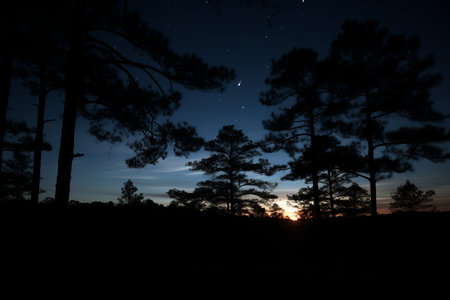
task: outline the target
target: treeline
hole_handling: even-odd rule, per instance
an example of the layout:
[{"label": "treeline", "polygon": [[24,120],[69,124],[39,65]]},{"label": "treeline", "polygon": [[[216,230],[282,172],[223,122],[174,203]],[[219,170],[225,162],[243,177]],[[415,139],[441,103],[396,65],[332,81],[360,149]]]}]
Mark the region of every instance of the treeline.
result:
[{"label": "treeline", "polygon": [[[219,209],[230,215],[265,214],[268,207],[276,215],[280,209],[273,205],[275,184],[247,174],[271,175],[280,170],[287,171],[282,180],[303,181],[312,185],[289,197],[308,209],[317,220],[324,214],[366,214],[377,215],[377,182],[392,175],[413,170],[412,161],[425,158],[433,162],[442,162],[450,157],[438,144],[450,140],[450,131],[442,126],[446,116],[434,109],[430,91],[440,83],[441,75],[430,72],[434,62],[433,55],[419,56],[419,37],[390,33],[375,21],[346,21],[331,44],[328,56],[320,61],[314,49],[295,48],[272,62],[270,75],[266,80],[267,90],[261,93],[260,102],[277,110],[262,124],[267,133],[265,140],[253,142],[242,131],[226,125],[219,132],[216,139],[206,142],[197,135],[195,128],[185,123],[174,124],[169,118],[179,106],[182,96],[180,89],[221,90],[234,78],[234,70],[221,66],[209,66],[195,54],[179,54],[168,47],[168,40],[160,33],[150,28],[135,9],[129,8],[126,1],[84,1],[18,1],[6,4],[2,12],[1,37],[4,42],[0,55],[1,89],[0,138],[1,196],[23,198],[24,191],[30,191],[32,201],[38,202],[41,151],[49,149],[44,141],[45,107],[46,98],[51,91],[60,90],[64,93],[63,120],[59,152],[55,199],[56,205],[65,206],[69,203],[72,160],[85,154],[74,152],[76,121],[80,117],[90,121],[90,133],[100,141],[115,143],[126,141],[136,155],[126,161],[129,167],[141,168],[165,158],[170,148],[177,156],[185,156],[203,147],[212,154],[206,159],[188,163],[189,168],[211,175],[211,179],[200,183],[192,193],[174,189],[168,192],[176,205],[198,209]],[[7,135],[18,130],[8,129],[7,112],[11,81],[17,77],[22,78],[23,82],[39,99],[36,130],[23,129],[31,138],[28,151],[34,152],[32,176],[27,170],[32,161],[18,155],[26,150],[14,150],[6,145],[18,139]],[[291,158],[287,165],[271,165],[269,161],[258,157],[264,152],[285,151]],[[22,188],[5,184],[14,172],[22,176]],[[357,177],[367,180],[371,189],[366,192],[351,181]],[[4,151],[14,151],[15,164],[3,159]],[[141,86],[135,74],[145,76],[149,86]],[[31,191],[27,180],[32,177]]]}]

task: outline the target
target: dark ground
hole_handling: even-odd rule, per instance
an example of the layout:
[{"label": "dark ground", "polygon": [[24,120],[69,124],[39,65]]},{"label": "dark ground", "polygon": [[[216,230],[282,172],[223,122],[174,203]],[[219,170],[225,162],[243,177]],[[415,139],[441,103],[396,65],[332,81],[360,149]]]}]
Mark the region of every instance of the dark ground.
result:
[{"label": "dark ground", "polygon": [[71,289],[106,283],[109,289],[128,283],[140,288],[165,283],[177,288],[181,283],[200,289],[210,285],[221,286],[225,290],[249,287],[250,282],[260,282],[253,288],[273,290],[290,288],[300,291],[319,284],[325,290],[335,287],[342,289],[357,287],[375,288],[387,291],[393,287],[410,290],[419,286],[431,289],[449,284],[449,245],[450,213],[428,213],[412,215],[387,215],[374,218],[369,217],[328,219],[317,226],[285,220],[240,218],[199,215],[159,208],[101,207],[89,206],[60,209],[47,205],[41,206],[0,204],[1,228],[1,270],[4,285],[26,282],[38,283],[43,288],[55,285]]}]

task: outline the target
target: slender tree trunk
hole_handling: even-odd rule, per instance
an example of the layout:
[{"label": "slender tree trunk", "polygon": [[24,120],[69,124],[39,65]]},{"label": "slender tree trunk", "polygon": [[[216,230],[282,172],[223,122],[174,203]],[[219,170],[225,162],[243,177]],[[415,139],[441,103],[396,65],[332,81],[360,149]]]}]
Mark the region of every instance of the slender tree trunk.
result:
[{"label": "slender tree trunk", "polygon": [[233,175],[231,175],[230,180],[230,213],[233,218],[236,214],[236,203],[235,199],[234,182]]},{"label": "slender tree trunk", "polygon": [[64,206],[68,204],[70,192],[70,186],[73,156],[77,108],[77,103],[80,97],[81,74],[80,65],[82,55],[83,33],[83,22],[85,10],[85,1],[73,1],[73,10],[71,34],[69,55],[65,81],[66,87],[64,108],[58,164],[58,170],[55,195],[55,201],[57,205]]},{"label": "slender tree trunk", "polygon": [[234,149],[232,145],[231,145],[229,150],[230,150],[228,158],[228,162],[229,172],[228,177],[229,181],[230,205],[230,213],[233,218],[236,214],[236,205],[235,192],[234,183],[235,179],[233,172],[234,172],[233,157]]},{"label": "slender tree trunk", "polygon": [[316,153],[315,130],[315,121],[313,112],[311,109],[309,116],[309,121],[311,145],[312,159],[311,163],[312,173],[313,192],[314,204],[314,219],[317,224],[320,220],[320,200],[318,178],[317,162]]},{"label": "slender tree trunk", "polygon": [[371,113],[371,109],[369,95],[370,94],[366,93],[366,136],[368,148],[368,161],[369,173],[370,193],[371,203],[370,210],[371,216],[377,216],[376,188],[376,172],[374,154],[373,135]]},{"label": "slender tree trunk", "polygon": [[11,7],[14,5],[6,5],[5,9],[9,10],[7,13],[7,26],[7,30],[4,42],[1,46],[2,50],[0,58],[0,103],[1,101],[0,108],[0,179],[2,175],[3,152],[4,144],[4,139],[6,131],[6,125],[9,96],[10,96],[10,88],[12,76],[12,58],[13,36],[14,18],[15,10]]},{"label": "slender tree trunk", "polygon": [[327,176],[329,188],[330,206],[332,217],[334,218],[336,214],[335,212],[334,203],[334,199],[333,186],[331,176],[331,172],[329,168],[327,171]]},{"label": "slender tree trunk", "polygon": [[[369,158],[369,164],[372,159],[372,163],[370,167],[369,165],[370,171],[369,169],[370,177],[370,181],[369,179],[370,185],[370,190],[371,206],[370,210],[371,214],[371,216],[376,216],[377,214],[377,204],[376,197],[377,199],[376,188],[376,176],[375,178],[376,173],[374,169],[373,151]],[[371,155],[372,158],[370,158]]]},{"label": "slender tree trunk", "polygon": [[227,189],[226,194],[226,198],[227,212],[227,216],[231,215],[230,214],[230,199],[229,192]]},{"label": "slender tree trunk", "polygon": [[44,121],[44,116],[46,100],[47,92],[47,76],[46,72],[47,68],[47,64],[45,54],[41,54],[41,62],[39,67],[40,77],[39,98],[37,119],[36,132],[34,147],[33,174],[31,196],[31,201],[34,203],[38,203],[40,187],[41,160],[42,152],[43,141]]}]

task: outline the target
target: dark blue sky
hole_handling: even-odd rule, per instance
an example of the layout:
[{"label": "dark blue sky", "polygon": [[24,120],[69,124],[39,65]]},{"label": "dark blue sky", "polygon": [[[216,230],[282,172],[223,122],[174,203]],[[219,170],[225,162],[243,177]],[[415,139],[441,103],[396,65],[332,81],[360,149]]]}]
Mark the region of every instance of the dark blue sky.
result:
[{"label": "dark blue sky", "polygon": [[[269,75],[271,59],[276,59],[294,47],[308,47],[317,51],[322,59],[327,56],[331,42],[340,30],[340,25],[347,19],[366,20],[370,18],[378,20],[383,27],[388,27],[393,33],[418,34],[421,38],[420,54],[434,53],[436,60],[434,71],[442,73],[444,79],[432,93],[436,110],[450,115],[450,6],[449,1],[405,1],[401,0],[369,1],[348,1],[302,0],[268,1],[278,7],[267,8],[256,1],[223,0],[218,13],[212,9],[212,1],[155,0],[151,1],[128,0],[129,5],[138,7],[144,20],[153,28],[163,32],[169,38],[171,48],[180,53],[196,53],[211,65],[222,65],[235,68],[237,74],[236,80],[228,85],[224,93],[210,93],[182,90],[184,96],[180,109],[173,115],[174,121],[185,121],[197,127],[199,134],[206,139],[213,139],[222,125],[233,124],[254,140],[261,139],[265,133],[262,126],[262,120],[267,119],[273,108],[263,107],[258,100],[259,94],[266,89],[264,79]],[[85,153],[85,157],[74,159],[72,178],[71,199],[82,201],[115,201],[125,180],[132,179],[141,192],[161,203],[169,203],[165,194],[170,188],[193,189],[196,183],[204,178],[202,174],[190,171],[185,167],[186,159],[171,156],[157,165],[135,170],[126,168],[124,160],[134,154],[124,145],[111,145],[98,143],[87,132],[87,123],[79,118],[76,131],[75,152]],[[408,178],[422,189],[433,189],[437,192],[435,204],[450,204],[450,163],[435,164],[425,161],[414,163],[416,172],[396,175],[392,178],[378,183],[378,193],[381,210],[390,201],[389,194]],[[50,95],[46,119],[59,119],[46,125],[46,139],[52,143],[54,150],[43,155],[42,187],[47,192],[40,197],[53,196],[56,176],[63,94]],[[30,104],[34,101],[18,83],[14,83],[12,89],[10,117],[26,121],[35,127],[35,107]],[[282,198],[304,186],[303,182],[281,182],[279,174],[269,179],[280,183],[275,192]],[[282,153],[266,156],[274,162],[286,162],[289,158]],[[190,156],[189,160],[205,157],[207,153],[201,151]],[[361,185],[368,186],[367,182],[358,180]],[[121,43],[118,39],[116,45],[120,51]]]}]

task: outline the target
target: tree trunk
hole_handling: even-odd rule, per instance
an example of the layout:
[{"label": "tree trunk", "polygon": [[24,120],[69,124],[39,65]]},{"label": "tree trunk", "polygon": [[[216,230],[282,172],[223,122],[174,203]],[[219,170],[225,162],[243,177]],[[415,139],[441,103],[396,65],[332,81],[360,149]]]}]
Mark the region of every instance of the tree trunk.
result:
[{"label": "tree trunk", "polygon": [[234,182],[233,175],[231,175],[230,178],[230,213],[233,218],[236,214],[236,203],[234,187]]},{"label": "tree trunk", "polygon": [[334,206],[333,185],[331,177],[331,172],[329,168],[327,171],[327,176],[329,188],[330,206],[332,216],[334,219],[335,215],[336,215]]},{"label": "tree trunk", "polygon": [[31,201],[34,203],[38,203],[40,186],[41,161],[43,142],[44,121],[45,103],[46,105],[47,88],[46,59],[44,54],[41,54],[41,62],[39,67],[40,77],[39,98],[37,119],[36,132],[34,147],[33,174],[31,196]]},{"label": "tree trunk", "polygon": [[58,161],[58,170],[55,195],[55,202],[57,205],[64,206],[68,204],[70,192],[70,186],[73,156],[77,108],[77,103],[80,97],[81,74],[80,65],[82,55],[83,33],[83,22],[85,10],[85,1],[74,1],[73,6],[73,12],[69,54],[65,81],[66,86],[64,107],[59,156]]},{"label": "tree trunk", "polygon": [[370,210],[371,216],[377,216],[376,188],[376,174],[374,154],[373,136],[372,129],[371,109],[369,95],[370,94],[366,93],[366,136],[368,148],[368,161],[369,173],[370,193],[371,203]]},{"label": "tree trunk", "polygon": [[8,104],[10,93],[10,88],[12,76],[12,58],[13,36],[14,18],[15,10],[11,6],[13,5],[6,5],[6,9],[10,11],[7,12],[7,30],[4,42],[0,48],[2,48],[1,52],[2,51],[0,59],[0,103],[1,101],[0,108],[0,179],[2,174],[3,153],[4,143],[4,139],[6,131],[6,124],[7,116]]},{"label": "tree trunk", "polygon": [[[376,192],[376,181],[375,174],[376,174],[374,170],[373,163],[372,166],[370,168],[370,181],[369,179],[370,185],[370,191],[371,205],[370,210],[371,216],[375,216],[377,215],[377,211]],[[372,154],[372,161],[373,159],[373,152]]]},{"label": "tree trunk", "polygon": [[320,200],[318,179],[317,160],[316,156],[315,129],[315,121],[312,109],[309,114],[309,121],[311,145],[312,159],[311,163],[312,179],[313,187],[314,209],[314,219],[317,224],[320,220]]}]

